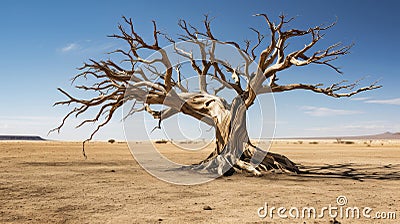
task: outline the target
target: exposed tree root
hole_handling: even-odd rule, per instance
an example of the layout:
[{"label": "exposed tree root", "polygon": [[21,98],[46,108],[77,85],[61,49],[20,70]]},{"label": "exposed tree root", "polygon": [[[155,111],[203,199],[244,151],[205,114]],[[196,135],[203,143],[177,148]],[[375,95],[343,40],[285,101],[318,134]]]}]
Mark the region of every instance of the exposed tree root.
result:
[{"label": "exposed tree root", "polygon": [[264,170],[268,171],[274,169],[278,169],[282,171],[287,171],[295,173],[300,173],[300,171],[298,167],[295,163],[285,156],[280,154],[268,152],[267,156],[266,156],[261,164],[260,163],[261,167],[265,168]]},{"label": "exposed tree root", "polygon": [[260,176],[264,173],[271,170],[279,170],[285,172],[299,173],[299,170],[295,163],[293,162],[285,156],[278,154],[265,151],[251,144],[246,127],[246,113],[247,109],[241,97],[238,96],[233,100],[230,112],[226,118],[230,118],[230,123],[222,122],[220,120],[228,120],[220,117],[215,118],[217,142],[215,150],[203,161],[191,167],[195,170],[202,170],[227,176],[234,174],[236,172],[240,172],[244,171],[252,174],[256,176]]},{"label": "exposed tree root", "polygon": [[244,172],[249,173],[255,176],[261,176],[275,170],[286,173],[301,173],[298,167],[295,163],[285,156],[280,154],[270,152],[266,153],[265,157],[260,162],[254,162],[250,153],[247,150],[233,165],[229,160],[225,159],[224,155],[219,155],[212,158],[208,158],[198,164],[195,164],[190,167],[191,169],[199,171],[205,171],[213,173],[217,173],[221,175],[227,176],[231,176],[235,173],[240,173]]}]

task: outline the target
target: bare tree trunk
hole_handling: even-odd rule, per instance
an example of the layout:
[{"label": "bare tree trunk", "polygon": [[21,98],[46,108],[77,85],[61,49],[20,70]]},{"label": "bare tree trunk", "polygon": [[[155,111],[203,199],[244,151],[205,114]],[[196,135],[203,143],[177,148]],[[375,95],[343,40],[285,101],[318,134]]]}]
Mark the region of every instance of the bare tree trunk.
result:
[{"label": "bare tree trunk", "polygon": [[236,172],[246,171],[254,175],[259,176],[264,172],[269,170],[276,169],[298,173],[299,170],[295,163],[290,160],[286,157],[282,155],[265,151],[251,144],[246,127],[246,111],[247,109],[241,97],[237,96],[233,101],[230,112],[214,118],[216,130],[216,148],[205,160],[194,166],[195,169],[204,170],[211,172],[216,172],[222,175],[231,175]]}]

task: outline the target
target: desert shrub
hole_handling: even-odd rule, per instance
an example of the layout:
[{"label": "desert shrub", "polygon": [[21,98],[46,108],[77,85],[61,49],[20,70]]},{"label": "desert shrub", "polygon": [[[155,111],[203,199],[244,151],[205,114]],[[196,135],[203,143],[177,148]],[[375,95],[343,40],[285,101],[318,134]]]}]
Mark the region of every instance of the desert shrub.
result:
[{"label": "desert shrub", "polygon": [[164,144],[168,142],[167,140],[162,139],[160,140],[155,141],[156,144]]},{"label": "desert shrub", "polygon": [[351,141],[345,141],[342,143],[347,144],[355,144],[355,142]]},{"label": "desert shrub", "polygon": [[314,142],[309,142],[309,144],[320,144],[316,141],[312,141]]},{"label": "desert shrub", "polygon": [[116,142],[115,141],[114,139],[109,139],[108,142],[112,144]]}]

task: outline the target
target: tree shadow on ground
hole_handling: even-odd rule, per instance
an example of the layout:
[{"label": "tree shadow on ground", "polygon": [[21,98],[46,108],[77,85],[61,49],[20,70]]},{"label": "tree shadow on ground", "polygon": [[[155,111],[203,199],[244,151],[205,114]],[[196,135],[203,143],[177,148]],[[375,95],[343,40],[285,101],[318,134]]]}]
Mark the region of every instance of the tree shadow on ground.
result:
[{"label": "tree shadow on ground", "polygon": [[301,172],[298,174],[302,177],[317,178],[330,178],[351,179],[360,181],[369,180],[400,180],[400,164],[375,165],[373,164],[364,164],[347,163],[343,164],[333,164],[315,165],[311,165],[299,166]]}]

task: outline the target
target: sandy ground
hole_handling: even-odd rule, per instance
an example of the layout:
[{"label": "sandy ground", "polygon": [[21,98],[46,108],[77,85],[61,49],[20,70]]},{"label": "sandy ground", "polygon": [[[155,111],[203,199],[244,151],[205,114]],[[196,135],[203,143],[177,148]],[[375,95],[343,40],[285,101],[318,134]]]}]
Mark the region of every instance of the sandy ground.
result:
[{"label": "sandy ground", "polygon": [[[84,160],[81,154],[81,143],[55,142],[0,142],[0,223],[262,223],[329,223],[333,220],[326,212],[323,218],[295,218],[281,219],[275,213],[273,217],[260,218],[257,213],[258,209],[267,203],[269,207],[301,208],[311,206],[319,210],[330,205],[338,206],[336,200],[338,196],[346,196],[348,200],[347,206],[369,207],[374,210],[368,214],[375,216],[376,212],[396,212],[396,219],[355,219],[337,218],[340,223],[400,223],[400,144],[387,143],[368,146],[364,143],[350,145],[327,143],[310,144],[306,142],[280,142],[273,144],[272,151],[284,154],[302,165],[307,174],[294,175],[274,173],[258,178],[243,174],[220,178],[205,184],[190,186],[179,186],[161,181],[144,171],[133,158],[126,143],[90,143],[87,149],[88,159]],[[160,151],[169,158],[178,162],[188,162],[197,161],[209,154],[207,150],[195,153],[176,150],[169,143],[161,146]],[[145,147],[145,142],[137,147]],[[204,210],[207,205],[212,210]]]}]

